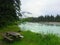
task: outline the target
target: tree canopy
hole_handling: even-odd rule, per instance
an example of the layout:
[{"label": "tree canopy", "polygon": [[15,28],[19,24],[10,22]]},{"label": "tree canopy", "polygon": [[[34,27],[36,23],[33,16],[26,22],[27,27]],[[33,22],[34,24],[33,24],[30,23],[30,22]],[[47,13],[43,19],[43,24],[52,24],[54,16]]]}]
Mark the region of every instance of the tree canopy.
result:
[{"label": "tree canopy", "polygon": [[0,0],[0,27],[6,25],[10,24],[18,20],[20,18],[17,16],[21,15],[20,12],[20,7],[21,3],[20,0]]}]

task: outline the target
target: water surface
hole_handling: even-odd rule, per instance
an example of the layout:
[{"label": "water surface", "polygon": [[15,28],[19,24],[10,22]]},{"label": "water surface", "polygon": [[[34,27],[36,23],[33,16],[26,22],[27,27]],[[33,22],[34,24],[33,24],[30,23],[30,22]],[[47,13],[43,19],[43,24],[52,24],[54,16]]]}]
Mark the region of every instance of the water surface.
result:
[{"label": "water surface", "polygon": [[29,30],[33,32],[40,33],[46,33],[44,34],[48,33],[59,34],[60,34],[60,23],[34,23],[28,22],[24,23],[18,26],[21,27],[21,30],[25,30],[23,31]]}]

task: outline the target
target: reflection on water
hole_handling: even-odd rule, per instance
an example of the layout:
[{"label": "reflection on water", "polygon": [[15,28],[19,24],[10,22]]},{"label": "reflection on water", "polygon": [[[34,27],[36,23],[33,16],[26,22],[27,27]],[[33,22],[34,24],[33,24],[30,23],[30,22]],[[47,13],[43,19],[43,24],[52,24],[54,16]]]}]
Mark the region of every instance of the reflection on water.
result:
[{"label": "reflection on water", "polygon": [[31,30],[32,32],[45,33],[45,34],[48,33],[60,34],[60,24],[55,24],[43,23],[33,23],[29,22],[31,23],[27,22],[28,23],[24,23],[18,26],[21,27],[22,30]]}]

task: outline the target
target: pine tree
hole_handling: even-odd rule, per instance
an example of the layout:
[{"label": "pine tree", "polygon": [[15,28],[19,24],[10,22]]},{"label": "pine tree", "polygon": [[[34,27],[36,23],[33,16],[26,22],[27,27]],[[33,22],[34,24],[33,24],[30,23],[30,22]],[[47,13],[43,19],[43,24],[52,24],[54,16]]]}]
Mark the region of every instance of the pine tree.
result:
[{"label": "pine tree", "polygon": [[18,20],[20,18],[17,16],[21,15],[20,12],[20,4],[21,6],[20,0],[0,0],[0,27],[3,26],[10,24]]}]

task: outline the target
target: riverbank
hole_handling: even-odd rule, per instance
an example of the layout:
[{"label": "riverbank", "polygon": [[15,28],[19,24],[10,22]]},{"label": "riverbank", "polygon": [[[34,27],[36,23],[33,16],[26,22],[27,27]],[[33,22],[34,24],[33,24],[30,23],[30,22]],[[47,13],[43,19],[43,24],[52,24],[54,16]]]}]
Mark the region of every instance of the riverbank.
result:
[{"label": "riverbank", "polygon": [[38,23],[50,24],[56,24],[56,25],[60,24],[60,22],[40,22]]},{"label": "riverbank", "polygon": [[43,34],[39,33],[40,34],[29,31],[25,31],[19,32],[25,37],[23,39],[18,41],[14,41],[13,43],[10,43],[2,41],[2,37],[3,39],[2,34],[2,33],[10,31],[14,31],[17,32],[21,29],[16,25],[11,25],[2,29],[0,29],[0,45],[60,45],[60,37],[56,36],[58,35],[50,34],[45,34],[47,35]]}]

